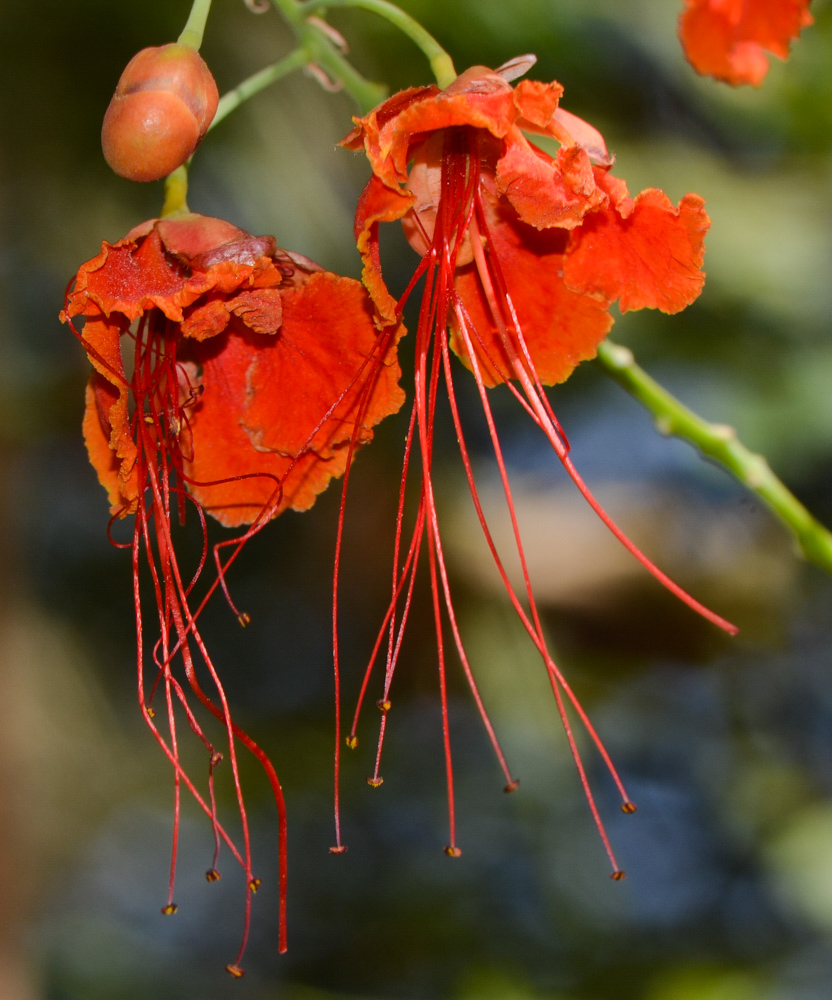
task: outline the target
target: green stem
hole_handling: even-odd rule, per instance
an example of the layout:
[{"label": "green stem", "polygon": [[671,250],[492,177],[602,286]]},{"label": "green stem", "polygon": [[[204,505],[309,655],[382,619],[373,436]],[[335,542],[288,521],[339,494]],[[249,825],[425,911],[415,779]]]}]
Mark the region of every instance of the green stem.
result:
[{"label": "green stem", "polygon": [[178,43],[192,48],[198,51],[201,46],[208,16],[210,11],[212,0],[193,0],[191,10],[186,24],[178,39]]},{"label": "green stem", "polygon": [[443,88],[447,87],[457,76],[451,57],[434,38],[411,16],[387,0],[308,0],[302,5],[305,16],[319,10],[335,7],[353,7],[368,10],[384,18],[399,29],[418,46],[427,58],[439,86]]},{"label": "green stem", "polygon": [[190,213],[187,203],[188,179],[187,165],[184,164],[169,174],[165,180],[165,196],[161,214],[162,218],[179,216]]},{"label": "green stem", "polygon": [[312,56],[310,62],[318,65],[333,80],[342,85],[344,90],[356,101],[362,114],[366,114],[386,98],[388,91],[383,85],[366,80],[342,55],[324,33],[312,24],[303,24],[299,30],[303,46],[311,50]]},{"label": "green stem", "polygon": [[382,101],[388,95],[384,86],[369,81],[359,74],[337,49],[330,38],[319,28],[306,20],[309,12],[296,0],[272,0],[273,5],[280,11],[295,31],[302,49],[309,53],[309,62],[319,65],[332,80],[342,85],[344,89],[357,103],[362,113],[366,113]]},{"label": "green stem", "polygon": [[310,60],[310,54],[300,47],[278,62],[259,71],[240,83],[237,87],[223,95],[219,102],[216,114],[209,127],[209,131],[238,107],[248,99],[274,82],[307,64]]},{"label": "green stem", "polygon": [[832,574],[832,535],[797,499],[775,475],[764,457],[753,452],[740,442],[733,427],[709,423],[683,405],[638,366],[631,351],[608,340],[599,347],[596,361],[600,367],[652,413],[659,431],[685,439],[732,472],[748,489],[757,495],[793,534],[806,558]]}]

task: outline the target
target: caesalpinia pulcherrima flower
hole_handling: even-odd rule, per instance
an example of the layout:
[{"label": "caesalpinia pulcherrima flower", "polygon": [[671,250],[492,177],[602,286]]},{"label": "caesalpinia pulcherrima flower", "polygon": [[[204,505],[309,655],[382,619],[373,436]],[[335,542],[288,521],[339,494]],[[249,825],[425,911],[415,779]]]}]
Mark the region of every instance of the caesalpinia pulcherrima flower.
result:
[{"label": "caesalpinia pulcherrima flower", "polygon": [[697,71],[734,85],[748,84],[759,86],[768,72],[769,63],[766,52],[784,59],[788,57],[790,42],[797,38],[801,30],[814,22],[808,9],[810,0],[685,0],[685,9],[680,17],[679,32],[686,56]]},{"label": "caesalpinia pulcherrima flower", "polygon": [[[403,403],[396,363],[372,364],[378,340],[369,298],[359,282],[329,273],[302,256],[278,249],[272,236],[255,238],[223,220],[188,215],[145,223],[80,267],[61,318],[85,320],[79,337],[92,365],[83,426],[90,459],[109,495],[113,518],[134,515],[133,571],[138,647],[139,703],[148,726],[173,765],[175,776],[175,823],[169,898],[162,912],[172,914],[181,784],[185,784],[214,825],[216,852],[207,880],[215,881],[221,840],[244,869],[246,885],[245,925],[240,953],[227,970],[238,976],[248,933],[252,892],[260,885],[253,873],[247,817],[238,772],[237,743],[256,755],[269,777],[280,817],[281,950],[285,950],[285,813],[279,780],[266,754],[232,721],[223,686],[199,632],[198,619],[208,597],[221,584],[232,607],[223,574],[243,543],[269,519],[285,509],[307,510],[333,477],[341,475],[354,448],[372,438],[372,426]],[[195,608],[192,594],[206,560],[207,546],[197,570],[181,567],[173,543],[173,521],[183,522],[189,508],[199,517],[206,540],[204,510],[228,527],[252,525],[243,535],[214,548],[217,577]],[[223,754],[209,741],[188,702],[187,691],[222,722],[242,826],[242,851],[236,847],[217,817],[212,777]],[[180,764],[176,716],[179,711],[208,750],[208,797],[203,796]],[[140,588],[141,558],[148,566],[158,614],[157,635],[148,672]],[[159,729],[152,701],[161,687],[168,732]],[[196,668],[210,675],[214,694],[204,692]],[[222,561],[220,548],[231,545],[231,556]],[[183,680],[174,672],[174,662],[182,662]]]},{"label": "caesalpinia pulcherrima flower", "polygon": [[[437,637],[449,800],[450,841],[445,851],[456,857],[452,770],[446,699],[443,606],[464,671],[502,767],[508,792],[515,788],[475,684],[454,614],[431,475],[435,407],[439,382],[444,377],[467,480],[482,530],[513,605],[543,659],[581,780],[616,877],[622,877],[604,832],[570,727],[565,702],[571,702],[608,764],[628,813],[634,809],[600,741],[547,648],[527,569],[503,455],[486,389],[504,383],[551,444],[576,485],[614,533],[666,587],[707,618],[731,633],[735,628],[685,594],[632,545],[597,504],[570,461],[568,445],[542,388],[565,380],[580,361],[591,358],[614,322],[609,310],[614,302],[623,311],[650,307],[674,314],[694,301],[703,286],[704,237],[709,224],[701,197],[688,193],[676,206],[657,188],[629,197],[625,183],[609,172],[613,161],[599,132],[559,106],[562,90],[558,83],[510,82],[534,64],[534,57],[520,57],[495,72],[480,66],[465,71],[444,92],[434,85],[400,92],[360,120],[343,145],[366,152],[374,173],[360,199],[355,222],[356,239],[364,262],[364,279],[383,321],[395,330],[404,303],[420,278],[425,281],[415,338],[415,396],[407,440],[395,549],[392,599],[372,660],[386,639],[387,652],[379,756],[390,703],[390,686],[408,613],[420,551],[426,541]],[[525,581],[525,604],[511,586],[484,518],[455,398],[450,351],[454,351],[474,375],[499,469]],[[379,246],[379,223],[399,221],[421,261],[404,296],[397,303],[384,285]],[[401,544],[405,482],[415,440],[420,452],[421,493],[410,545]],[[535,133],[560,144],[553,157],[528,140]],[[370,784],[379,785],[378,760]],[[356,744],[355,723],[347,743]]]}]

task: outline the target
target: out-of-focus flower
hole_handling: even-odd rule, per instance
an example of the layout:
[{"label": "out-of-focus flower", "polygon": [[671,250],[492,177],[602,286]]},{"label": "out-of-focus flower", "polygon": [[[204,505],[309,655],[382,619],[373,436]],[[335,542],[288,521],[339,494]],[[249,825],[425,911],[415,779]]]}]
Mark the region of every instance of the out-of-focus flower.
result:
[{"label": "out-of-focus flower", "polygon": [[219,99],[218,89],[209,68],[195,49],[178,42],[161,46],[145,48],[132,58],[123,72],[104,117],[102,129],[102,148],[106,161],[116,173],[129,180],[146,182],[163,178],[189,159],[206,133],[215,115]]},{"label": "out-of-focus flower", "polygon": [[[676,206],[657,188],[629,197],[625,183],[610,173],[613,161],[598,130],[560,107],[561,85],[526,81],[510,85],[536,61],[526,55],[495,71],[479,66],[465,71],[444,92],[433,85],[400,92],[359,120],[343,145],[365,151],[374,172],[358,204],[354,230],[364,264],[364,279],[383,321],[396,327],[404,303],[420,279],[425,282],[415,337],[415,395],[407,443],[396,540],[392,600],[372,659],[387,639],[387,667],[382,698],[382,739],[390,702],[390,686],[409,609],[419,554],[425,541],[430,569],[438,648],[449,796],[450,842],[446,852],[456,857],[451,753],[445,693],[444,614],[468,681],[506,777],[508,791],[515,787],[481,700],[463,646],[451,599],[431,471],[437,391],[444,378],[467,481],[485,537],[512,603],[544,661],[584,789],[616,877],[621,877],[592,797],[564,705],[570,700],[608,764],[628,812],[634,809],[597,736],[547,648],[526,564],[506,467],[486,388],[504,384],[547,438],[579,489],[613,532],[659,580],[694,609],[730,632],[734,628],[683,592],[635,548],[598,505],[570,461],[568,445],[542,387],[566,380],[579,362],[592,357],[614,323],[609,311],[615,301],[622,311],[651,307],[673,314],[690,304],[703,288],[704,237],[709,224],[701,197],[689,193]],[[525,583],[525,602],[513,590],[483,515],[455,396],[450,351],[454,351],[474,375],[502,482]],[[383,283],[378,225],[399,220],[421,260],[403,298],[396,302]],[[421,492],[411,542],[401,544],[405,483],[415,440],[420,452]],[[553,156],[528,139],[530,133],[559,144]],[[369,782],[379,785],[378,765]],[[347,741],[355,744],[355,724]]]},{"label": "out-of-focus flower", "polygon": [[[280,817],[281,949],[285,949],[285,814],[279,781],[268,757],[232,720],[223,687],[199,631],[198,618],[209,596],[220,584],[234,610],[223,575],[243,543],[269,519],[288,507],[306,511],[333,477],[341,475],[354,448],[372,439],[374,424],[402,405],[398,368],[389,350],[385,364],[373,364],[379,341],[368,296],[359,282],[330,273],[303,257],[277,248],[273,237],[253,237],[223,220],[190,215],[146,222],[79,268],[62,319],[84,318],[83,330],[77,333],[93,367],[83,424],[89,456],[110,499],[113,518],[134,515],[133,574],[138,647],[139,701],[145,720],[174,767],[176,792],[173,859],[166,913],[172,913],[179,812],[179,788],[183,781],[212,821],[217,851],[207,878],[215,881],[221,839],[244,869],[247,884],[244,934],[239,956],[227,968],[236,976],[248,934],[251,894],[260,884],[253,874],[246,810],[239,782],[236,743],[241,742],[259,759],[271,782]],[[223,756],[207,738],[186,698],[186,688],[223,723],[242,825],[243,849],[239,851],[217,818],[212,773]],[[209,795],[204,798],[180,765],[175,713],[177,702],[209,755]],[[192,594],[207,557],[204,510],[228,526],[253,525],[243,535],[214,547],[217,578],[195,608]],[[175,553],[173,521],[184,522],[189,505],[199,514],[206,543],[196,574],[185,573]],[[153,670],[148,674],[139,579],[142,556],[147,560],[157,610],[158,632],[152,648]],[[159,687],[164,689],[167,734],[157,727],[152,700]],[[195,672],[199,662],[211,677],[215,694],[206,694]],[[184,669],[184,684],[173,670],[178,660]],[[219,550],[230,545],[233,553],[223,561]]]},{"label": "out-of-focus flower", "polygon": [[814,22],[808,9],[810,0],[685,0],[685,9],[680,17],[679,33],[687,58],[699,73],[713,76],[732,85],[748,84],[759,86],[768,72],[769,64],[766,52],[784,59],[788,57],[790,42],[797,38],[801,30]]}]

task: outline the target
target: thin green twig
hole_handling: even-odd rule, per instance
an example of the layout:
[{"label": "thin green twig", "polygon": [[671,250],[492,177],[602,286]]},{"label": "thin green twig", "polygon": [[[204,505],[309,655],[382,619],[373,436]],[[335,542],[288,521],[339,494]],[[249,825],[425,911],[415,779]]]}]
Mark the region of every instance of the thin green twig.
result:
[{"label": "thin green twig", "polygon": [[725,467],[752,492],[757,495],[794,536],[806,558],[832,574],[832,535],[797,499],[774,473],[763,456],[753,452],[740,442],[733,427],[709,423],[687,408],[639,367],[630,350],[607,340],[598,349],[597,364],[650,411],[660,432],[682,438]]},{"label": "thin green twig", "polygon": [[243,81],[236,87],[223,95],[219,102],[216,114],[209,127],[209,131],[213,128],[239,106],[257,93],[277,80],[302,67],[310,61],[309,53],[300,47],[278,62],[257,72]]},{"label": "thin green twig", "polygon": [[457,75],[450,56],[438,42],[423,26],[407,13],[387,0],[309,0],[301,6],[305,15],[334,7],[352,7],[364,9],[382,17],[395,26],[418,46],[427,58],[439,86],[444,88],[450,85]]},{"label": "thin green twig", "polygon": [[343,55],[326,32],[312,21],[308,21],[309,14],[297,0],[272,0],[273,5],[281,12],[296,34],[300,48],[309,55],[308,62],[321,68],[333,82],[342,87],[357,103],[362,113],[366,113],[387,97],[387,89],[382,85],[366,80]]},{"label": "thin green twig", "polygon": [[192,7],[186,25],[178,39],[179,44],[185,45],[198,51],[202,43],[204,31],[211,6],[212,0],[193,0]]}]

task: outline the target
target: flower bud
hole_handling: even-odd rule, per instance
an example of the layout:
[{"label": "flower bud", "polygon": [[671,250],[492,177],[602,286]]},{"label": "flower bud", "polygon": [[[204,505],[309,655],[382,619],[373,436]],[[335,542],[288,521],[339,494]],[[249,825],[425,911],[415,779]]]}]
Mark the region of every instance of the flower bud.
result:
[{"label": "flower bud", "polygon": [[178,42],[162,46],[145,48],[132,58],[123,72],[105,115],[102,130],[102,148],[106,161],[117,174],[133,181],[151,181],[163,178],[185,162],[192,154],[205,134],[216,112],[219,97],[216,84],[206,64],[197,51]]}]

